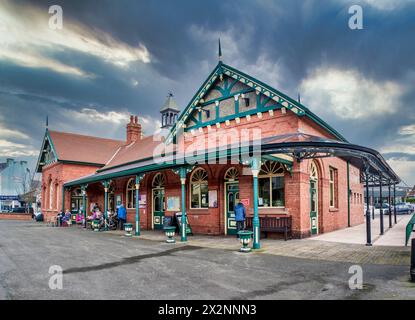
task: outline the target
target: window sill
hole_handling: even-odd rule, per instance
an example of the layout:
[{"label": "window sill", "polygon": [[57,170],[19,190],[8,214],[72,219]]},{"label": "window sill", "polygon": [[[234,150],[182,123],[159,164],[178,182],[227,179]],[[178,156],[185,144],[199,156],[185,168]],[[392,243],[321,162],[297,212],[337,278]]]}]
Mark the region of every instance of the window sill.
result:
[{"label": "window sill", "polygon": [[204,208],[202,209],[191,209],[187,210],[187,213],[185,214],[192,215],[206,215],[210,214],[208,208]]},{"label": "window sill", "polygon": [[330,207],[332,208],[329,208],[329,212],[339,212],[339,209],[334,207]]}]

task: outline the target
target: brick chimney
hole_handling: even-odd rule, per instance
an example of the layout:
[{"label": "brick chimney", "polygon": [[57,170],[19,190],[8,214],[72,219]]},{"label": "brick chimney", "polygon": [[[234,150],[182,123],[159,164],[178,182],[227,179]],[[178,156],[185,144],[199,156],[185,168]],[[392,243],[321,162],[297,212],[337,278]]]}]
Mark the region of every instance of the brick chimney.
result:
[{"label": "brick chimney", "polygon": [[130,117],[130,121],[127,125],[127,144],[129,144],[142,138],[142,131],[141,124],[138,123],[138,117],[136,116],[131,115]]}]

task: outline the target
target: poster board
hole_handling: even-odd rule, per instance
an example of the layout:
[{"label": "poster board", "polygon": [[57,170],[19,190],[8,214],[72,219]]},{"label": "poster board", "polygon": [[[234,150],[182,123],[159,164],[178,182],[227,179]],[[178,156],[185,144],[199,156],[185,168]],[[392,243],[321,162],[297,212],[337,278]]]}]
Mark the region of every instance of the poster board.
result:
[{"label": "poster board", "polygon": [[140,194],[139,197],[139,208],[146,208],[146,195],[144,194]]},{"label": "poster board", "polygon": [[178,196],[169,196],[171,197],[167,197],[167,211],[179,211],[181,210],[180,205],[180,197]]},{"label": "poster board", "polygon": [[217,208],[218,206],[217,194],[217,190],[209,190],[208,196],[209,200],[209,207],[212,208]]}]

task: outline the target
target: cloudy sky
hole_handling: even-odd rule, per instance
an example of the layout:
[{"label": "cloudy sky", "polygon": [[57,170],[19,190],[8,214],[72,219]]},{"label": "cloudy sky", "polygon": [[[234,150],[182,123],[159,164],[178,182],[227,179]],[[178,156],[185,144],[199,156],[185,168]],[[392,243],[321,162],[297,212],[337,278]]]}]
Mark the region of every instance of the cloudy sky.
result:
[{"label": "cloudy sky", "polygon": [[[0,0],[0,160],[9,157],[29,160],[34,167],[44,132],[46,114],[51,129],[124,139],[126,121],[130,113],[141,115],[145,133],[150,134],[159,126],[159,109],[169,91],[173,92],[182,109],[217,63],[217,38],[221,38],[224,62],[254,76],[293,97],[300,92],[302,102],[338,130],[351,142],[374,148],[380,151],[399,175],[410,185],[415,185],[415,63],[414,56],[415,0],[343,0],[275,1],[221,0],[129,1],[101,0],[40,1]],[[356,4],[363,8],[363,30],[352,30],[348,27],[349,7]],[[60,5],[63,10],[63,27],[60,31],[49,28],[50,5]]]}]

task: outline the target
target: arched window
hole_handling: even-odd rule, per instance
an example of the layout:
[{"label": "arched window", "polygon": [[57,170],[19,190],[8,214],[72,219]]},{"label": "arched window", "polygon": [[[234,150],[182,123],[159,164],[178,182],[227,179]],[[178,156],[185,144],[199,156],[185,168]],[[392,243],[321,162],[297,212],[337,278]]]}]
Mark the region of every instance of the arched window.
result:
[{"label": "arched window", "polygon": [[52,209],[53,203],[53,185],[52,181],[50,181],[49,186],[49,209]]},{"label": "arched window", "polygon": [[191,174],[190,185],[190,194],[191,208],[195,209],[204,208],[208,208],[208,176],[206,171],[202,168],[198,168]]},{"label": "arched window", "polygon": [[224,181],[228,181],[230,182],[234,181],[238,181],[239,177],[239,172],[237,168],[233,167],[231,167],[226,171],[224,179],[226,180]]},{"label": "arched window", "polygon": [[55,193],[56,197],[55,196],[56,200],[55,207],[57,209],[59,209],[59,184],[56,184],[55,187],[55,191],[56,189]]},{"label": "arched window", "polygon": [[314,161],[311,163],[310,170],[310,179],[312,180],[316,180],[314,181],[318,180],[318,174],[317,167]]},{"label": "arched window", "polygon": [[260,172],[258,176],[259,192],[258,207],[285,207],[284,180],[285,168],[281,163],[273,161],[266,161],[262,164]]},{"label": "arched window", "polygon": [[130,209],[134,209],[136,204],[135,195],[135,180],[136,179],[132,178],[128,181],[126,191],[126,200],[127,208]]},{"label": "arched window", "polygon": [[154,188],[164,188],[164,187],[166,183],[165,179],[165,175],[161,173],[157,173],[154,177],[153,179],[152,186]]}]

